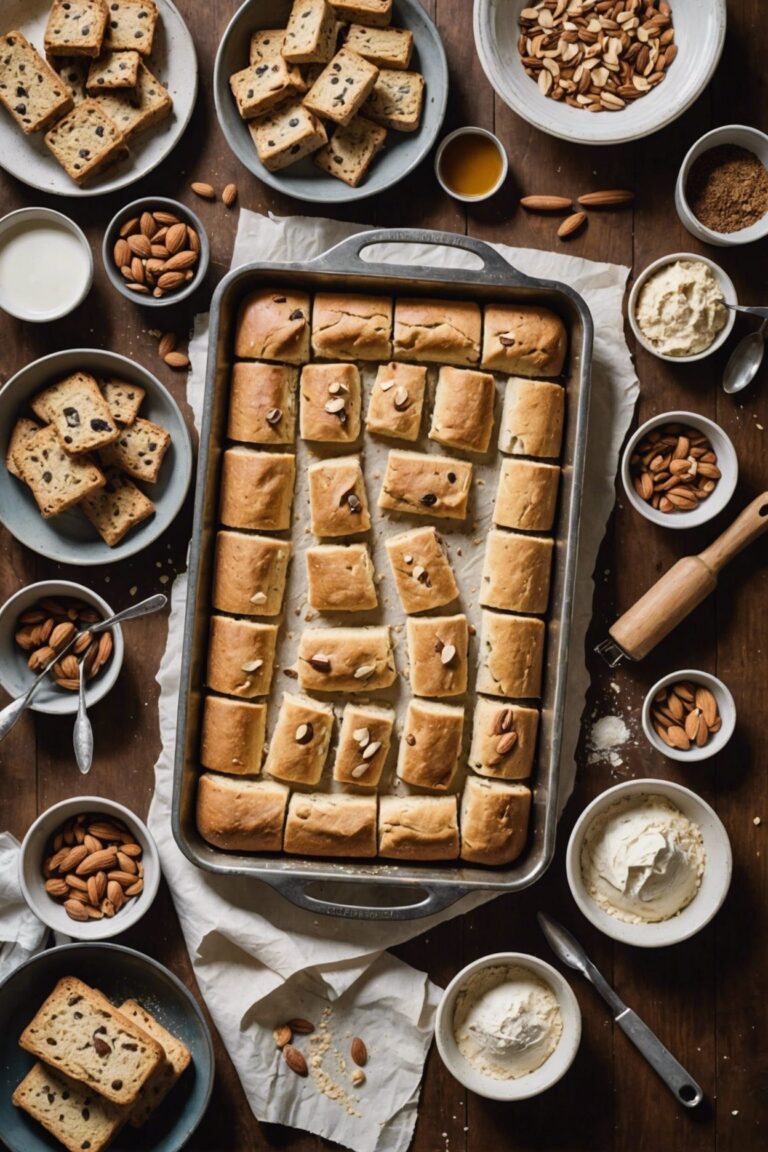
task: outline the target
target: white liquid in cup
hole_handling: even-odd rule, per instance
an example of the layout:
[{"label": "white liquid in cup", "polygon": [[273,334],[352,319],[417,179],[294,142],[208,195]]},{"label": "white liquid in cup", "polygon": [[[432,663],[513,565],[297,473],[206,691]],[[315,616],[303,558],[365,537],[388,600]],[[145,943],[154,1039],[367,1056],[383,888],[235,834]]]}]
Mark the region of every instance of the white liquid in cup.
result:
[{"label": "white liquid in cup", "polygon": [[55,222],[38,220],[21,222],[0,237],[0,308],[22,318],[40,321],[64,314],[76,306],[86,289],[91,275],[90,261],[78,237],[65,227]]}]

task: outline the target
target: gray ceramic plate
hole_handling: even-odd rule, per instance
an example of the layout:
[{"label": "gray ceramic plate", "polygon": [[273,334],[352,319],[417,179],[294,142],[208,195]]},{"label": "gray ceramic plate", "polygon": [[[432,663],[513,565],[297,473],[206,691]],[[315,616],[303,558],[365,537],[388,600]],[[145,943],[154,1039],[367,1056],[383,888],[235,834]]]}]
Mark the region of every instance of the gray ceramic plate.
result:
[{"label": "gray ceramic plate", "polygon": [[122,560],[144,549],[165,531],[181,508],[191,479],[193,460],[191,441],[180,409],[166,388],[148,371],[130,359],[112,352],[92,349],[73,349],[43,357],[18,372],[0,391],[0,421],[2,458],[4,462],[9,437],[18,415],[31,415],[27,402],[37,392],[73,370],[115,375],[147,390],[140,414],[165,428],[173,437],[155,485],[139,484],[156,506],[156,514],[133,530],[115,547],[109,548],[79,510],[74,508],[48,520],[43,519],[28,488],[0,465],[0,521],[23,544],[52,561],[82,566],[94,566]]},{"label": "gray ceramic plate", "polygon": [[209,1102],[214,1078],[214,1057],[210,1033],[201,1012],[192,995],[171,972],[141,953],[113,944],[73,944],[45,951],[15,970],[0,987],[0,1130],[4,1144],[11,1152],[50,1152],[62,1147],[42,1127],[10,1103],[13,1091],[35,1061],[33,1057],[18,1047],[18,1037],[60,978],[72,975],[101,990],[115,1005],[127,998],[137,999],[161,1024],[185,1043],[192,1055],[191,1063],[155,1114],[140,1130],[126,1126],[111,1146],[115,1152],[179,1152],[201,1121]]},{"label": "gray ceramic plate", "polygon": [[[197,62],[193,40],[181,15],[171,0],[155,0],[160,14],[153,50],[147,62],[149,68],[167,88],[174,102],[172,116],[132,141],[127,158],[114,165],[87,187],[79,188],[70,178],[45,146],[42,132],[26,137],[8,113],[0,107],[0,165],[25,184],[48,193],[76,197],[93,197],[123,188],[140,179],[162,162],[178,142],[190,119],[197,95]],[[19,29],[42,54],[44,34],[51,0],[1,0],[2,30]]]},{"label": "gray ceramic plate", "polygon": [[248,65],[250,34],[258,29],[285,27],[291,7],[291,0],[247,0],[233,17],[223,36],[215,61],[214,96],[219,123],[231,149],[248,169],[265,183],[283,193],[305,201],[324,203],[339,203],[359,200],[391,188],[422,161],[433,145],[443,123],[448,93],[448,71],[446,57],[438,31],[417,0],[394,0],[392,25],[413,31],[414,51],[410,70],[421,72],[425,79],[425,100],[421,126],[414,134],[390,131],[383,153],[375,159],[369,172],[356,189],[316,168],[310,157],[280,172],[270,173],[259,160],[246,123],[239,115],[230,90],[229,76]]}]

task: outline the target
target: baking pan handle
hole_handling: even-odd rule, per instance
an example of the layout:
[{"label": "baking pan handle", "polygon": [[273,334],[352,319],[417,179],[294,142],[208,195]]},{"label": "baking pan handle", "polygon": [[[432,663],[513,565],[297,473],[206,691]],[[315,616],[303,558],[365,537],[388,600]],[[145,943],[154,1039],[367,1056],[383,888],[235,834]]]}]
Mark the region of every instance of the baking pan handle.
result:
[{"label": "baking pan handle", "polygon": [[296,876],[276,875],[264,879],[292,903],[316,914],[362,920],[405,920],[420,919],[443,911],[466,894],[466,890],[456,885],[432,887],[428,884],[415,883],[412,887],[401,884],[389,886],[385,883],[368,884],[363,880],[306,880]]},{"label": "baking pan handle", "polygon": [[[369,271],[377,267],[386,269],[388,275],[405,266],[388,261],[371,261],[362,259],[361,253],[371,246],[379,244],[407,244],[433,246],[445,246],[461,250],[475,256],[481,263],[481,269],[462,269],[463,279],[477,279],[484,283],[492,283],[497,280],[507,286],[511,284],[536,285],[536,281],[519,272],[491,247],[483,242],[462,234],[421,229],[375,229],[358,233],[342,241],[311,262],[312,269],[335,272]],[[414,277],[413,265],[409,264],[402,273]]]}]

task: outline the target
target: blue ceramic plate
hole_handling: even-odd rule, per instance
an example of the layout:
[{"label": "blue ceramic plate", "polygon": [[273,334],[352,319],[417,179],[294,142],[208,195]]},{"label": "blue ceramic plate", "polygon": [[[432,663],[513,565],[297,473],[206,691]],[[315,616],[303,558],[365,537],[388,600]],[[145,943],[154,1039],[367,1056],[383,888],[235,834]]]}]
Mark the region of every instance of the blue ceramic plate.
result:
[{"label": "blue ceramic plate", "polygon": [[192,995],[170,971],[143,954],[114,944],[72,944],[45,951],[15,970],[0,987],[0,1135],[9,1152],[51,1152],[62,1147],[44,1128],[10,1103],[13,1091],[35,1060],[18,1046],[18,1037],[60,978],[70,974],[99,989],[116,1004],[127,998],[137,999],[161,1024],[185,1043],[192,1053],[192,1062],[151,1119],[139,1129],[125,1127],[111,1147],[117,1152],[175,1152],[182,1149],[202,1118],[209,1103],[214,1077],[214,1058],[210,1032]]}]

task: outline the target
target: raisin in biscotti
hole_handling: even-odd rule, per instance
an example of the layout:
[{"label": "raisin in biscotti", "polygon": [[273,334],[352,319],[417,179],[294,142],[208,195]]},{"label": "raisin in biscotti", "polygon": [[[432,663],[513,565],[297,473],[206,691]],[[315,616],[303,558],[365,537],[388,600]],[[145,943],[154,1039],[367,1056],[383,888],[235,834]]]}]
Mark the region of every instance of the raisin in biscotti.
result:
[{"label": "raisin in biscotti", "polygon": [[333,10],[326,0],[294,0],[285,33],[283,44],[280,50],[285,59],[295,64],[322,63],[330,61],[335,51],[337,21]]},{"label": "raisin in biscotti", "polygon": [[70,1152],[81,1152],[84,1148],[92,1152],[104,1152],[126,1121],[129,1112],[126,1106],[118,1106],[103,1098],[96,1092],[53,1068],[37,1062],[13,1092],[12,1103],[37,1121]]},{"label": "raisin in biscotti", "polygon": [[108,18],[103,50],[114,51],[133,49],[145,56],[151,54],[158,17],[158,12],[154,0],[108,0]]},{"label": "raisin in biscotti", "polygon": [[66,451],[76,455],[104,447],[118,437],[119,430],[95,378],[88,373],[77,371],[32,397],[31,406],[36,415],[52,425]]},{"label": "raisin in biscotti", "polygon": [[97,530],[107,545],[114,548],[129,531],[154,514],[155,507],[151,500],[126,476],[116,468],[107,468],[106,473],[106,484],[96,492],[83,498],[79,506],[87,518]]},{"label": "raisin in biscotti", "polygon": [[41,430],[19,449],[14,452],[14,461],[18,469],[20,477],[29,487],[44,518],[49,518],[63,512],[77,503],[85,496],[101,488],[105,482],[104,475],[88,456],[74,457],[64,450],[55,431],[50,425]]},{"label": "raisin in biscotti", "polygon": [[73,107],[73,96],[61,78],[18,31],[11,31],[0,37],[0,99],[26,135],[43,129]]},{"label": "raisin in biscotti", "polygon": [[139,65],[137,83],[134,91],[130,93],[117,91],[104,92],[95,98],[101,109],[115,122],[122,134],[123,141],[127,141],[169,116],[173,106],[172,97],[142,61]]},{"label": "raisin in biscotti", "polygon": [[168,1031],[148,1012],[136,1000],[126,1000],[118,1006],[120,1013],[136,1023],[140,1028],[160,1044],[165,1054],[165,1059],[151,1078],[140,1091],[139,1097],[131,1109],[129,1119],[132,1126],[139,1127],[148,1119],[176,1083],[191,1061],[191,1053],[184,1043]]},{"label": "raisin in biscotti", "polygon": [[160,426],[146,419],[139,417],[129,426],[121,430],[118,439],[104,448],[100,454],[104,465],[118,467],[135,479],[150,483],[157,481],[164,456],[171,443],[171,435]]},{"label": "raisin in biscotti", "polygon": [[363,107],[363,114],[378,123],[401,132],[415,132],[420,125],[424,93],[424,78],[420,73],[401,71],[390,69],[383,69],[379,72],[373,91]]},{"label": "raisin in biscotti", "polygon": [[323,124],[298,100],[284,106],[257,123],[249,123],[248,127],[255,144],[260,161],[269,171],[277,171],[297,162],[323,146],[328,138]]},{"label": "raisin in biscotti", "polygon": [[56,123],[46,134],[44,138],[46,145],[73,181],[79,185],[96,175],[121,155],[123,144],[123,137],[116,123],[106,114],[95,100],[89,99],[77,105],[74,110]]},{"label": "raisin in biscotti", "polygon": [[329,143],[318,151],[314,158],[315,164],[331,175],[340,179],[352,187],[358,186],[368,170],[375,156],[383,147],[387,134],[386,129],[367,120],[361,116],[356,116],[347,126],[338,126]]},{"label": "raisin in biscotti", "polygon": [[378,68],[354,52],[343,47],[323,71],[304,98],[305,105],[315,114],[343,125],[348,124],[359,110],[373,90],[378,74]]},{"label": "raisin in biscotti", "polygon": [[107,0],[53,0],[44,37],[45,52],[50,56],[82,56],[94,58],[100,54],[107,22]]},{"label": "raisin in biscotti", "polygon": [[112,1103],[120,1105],[135,1103],[140,1090],[164,1059],[163,1048],[132,1021],[121,1015],[102,994],[73,977],[63,977],[20,1037],[19,1044],[25,1050],[92,1088]]}]

